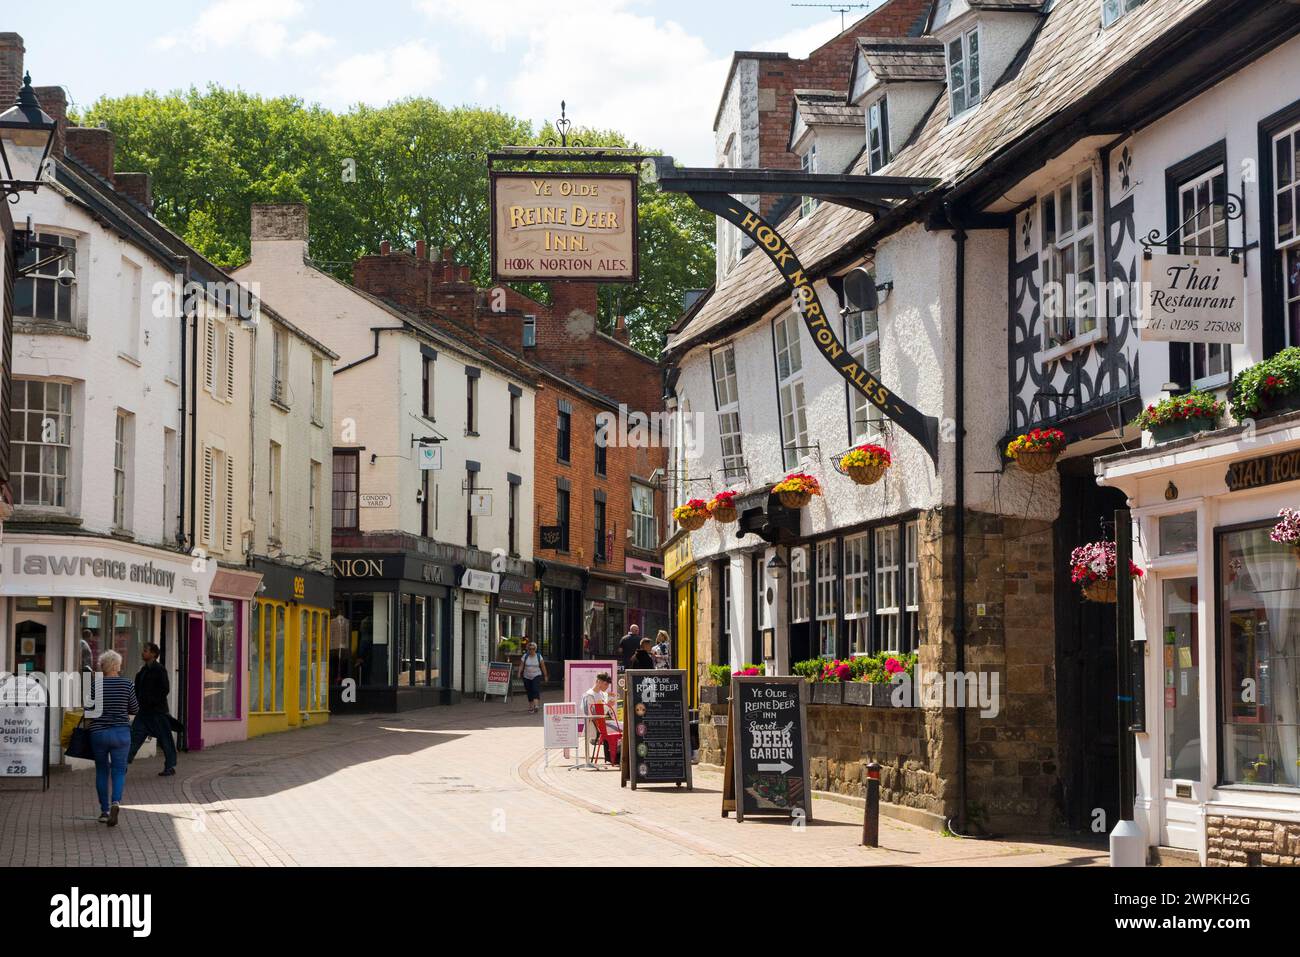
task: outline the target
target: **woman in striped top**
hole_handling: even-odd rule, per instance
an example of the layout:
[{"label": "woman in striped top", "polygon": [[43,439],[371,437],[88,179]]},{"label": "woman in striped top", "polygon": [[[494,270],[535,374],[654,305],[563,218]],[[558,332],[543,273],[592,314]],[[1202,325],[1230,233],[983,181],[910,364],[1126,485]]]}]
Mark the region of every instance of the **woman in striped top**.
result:
[{"label": "woman in striped top", "polygon": [[[96,788],[101,809],[100,822],[116,827],[126,777],[130,744],[130,717],[139,711],[133,681],[120,676],[122,657],[117,651],[107,650],[100,655],[98,661],[103,677],[99,700],[95,702],[98,715],[90,720],[91,743],[96,765]],[[111,801],[109,790],[110,775],[112,784]]]}]

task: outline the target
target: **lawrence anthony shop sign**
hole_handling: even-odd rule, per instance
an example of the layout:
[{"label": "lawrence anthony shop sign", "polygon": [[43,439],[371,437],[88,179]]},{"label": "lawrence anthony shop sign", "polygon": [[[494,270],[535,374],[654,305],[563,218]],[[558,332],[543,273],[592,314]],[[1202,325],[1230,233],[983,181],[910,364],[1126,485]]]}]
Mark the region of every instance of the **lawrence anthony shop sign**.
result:
[{"label": "lawrence anthony shop sign", "polygon": [[530,173],[493,171],[491,175],[492,247],[492,273],[494,281],[543,281],[568,279],[607,282],[637,282],[638,275],[637,216],[637,179],[634,174],[608,173]]},{"label": "lawrence anthony shop sign", "polygon": [[1300,480],[1300,450],[1296,450],[1232,463],[1225,476],[1225,482],[1230,492],[1246,490],[1291,481]]}]

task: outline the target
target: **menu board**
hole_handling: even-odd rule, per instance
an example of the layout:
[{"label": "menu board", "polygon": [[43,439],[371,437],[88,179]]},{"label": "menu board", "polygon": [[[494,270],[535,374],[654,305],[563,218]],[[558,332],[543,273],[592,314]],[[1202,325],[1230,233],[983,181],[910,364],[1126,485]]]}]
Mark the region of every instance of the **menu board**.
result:
[{"label": "menu board", "polygon": [[807,683],[800,676],[778,677],[733,677],[730,713],[732,762],[734,779],[731,789],[738,821],[747,814],[796,815],[801,811],[806,821],[812,818],[810,783],[807,754],[805,703],[802,696]]},{"label": "menu board", "polygon": [[631,669],[625,672],[627,691],[625,710],[625,729],[628,779],[633,789],[640,783],[686,783],[689,789],[692,785],[686,690],[687,675],[684,670],[667,670]]}]

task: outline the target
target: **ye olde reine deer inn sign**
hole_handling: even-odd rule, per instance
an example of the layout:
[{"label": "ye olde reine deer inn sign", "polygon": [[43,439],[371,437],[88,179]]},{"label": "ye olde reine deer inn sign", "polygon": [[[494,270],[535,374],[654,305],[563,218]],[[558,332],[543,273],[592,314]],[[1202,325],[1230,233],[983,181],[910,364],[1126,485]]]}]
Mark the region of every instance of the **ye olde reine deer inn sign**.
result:
[{"label": "ye olde reine deer inn sign", "polygon": [[606,282],[636,282],[638,273],[637,224],[637,177],[633,174],[609,173],[551,173],[491,171],[492,245],[492,270],[494,281],[542,281],[567,279]]}]

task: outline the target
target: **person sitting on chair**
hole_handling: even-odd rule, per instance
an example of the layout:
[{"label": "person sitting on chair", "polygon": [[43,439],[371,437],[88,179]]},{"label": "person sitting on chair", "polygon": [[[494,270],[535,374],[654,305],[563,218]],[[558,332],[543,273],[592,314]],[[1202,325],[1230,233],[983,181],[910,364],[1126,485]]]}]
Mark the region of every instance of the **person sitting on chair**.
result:
[{"label": "person sitting on chair", "polygon": [[[580,702],[581,713],[585,716],[604,716],[612,699],[608,693],[613,681],[609,674],[603,672],[596,675],[593,685],[582,696]],[[600,736],[595,721],[584,721],[586,739],[589,745],[595,742]],[[604,742],[605,758],[610,764],[615,763],[617,755],[612,755],[608,740]]]}]

